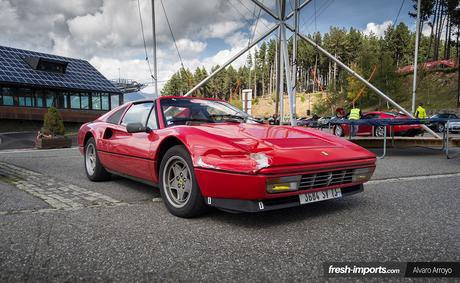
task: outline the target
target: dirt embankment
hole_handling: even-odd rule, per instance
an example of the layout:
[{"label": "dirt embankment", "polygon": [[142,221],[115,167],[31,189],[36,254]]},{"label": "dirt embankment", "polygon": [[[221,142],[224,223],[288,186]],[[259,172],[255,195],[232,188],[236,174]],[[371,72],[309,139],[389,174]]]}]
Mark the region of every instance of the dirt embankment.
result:
[{"label": "dirt embankment", "polygon": [[[275,113],[275,108],[276,104],[273,96],[266,96],[264,97],[259,97],[253,102],[252,111],[252,116],[257,117],[269,117]],[[298,117],[302,117],[311,116],[313,113],[313,107],[316,102],[317,98],[317,94],[315,93],[304,94],[299,92],[296,96],[296,112]],[[289,113],[288,98],[286,94],[284,97],[284,113]],[[310,112],[310,115],[307,113]]]}]

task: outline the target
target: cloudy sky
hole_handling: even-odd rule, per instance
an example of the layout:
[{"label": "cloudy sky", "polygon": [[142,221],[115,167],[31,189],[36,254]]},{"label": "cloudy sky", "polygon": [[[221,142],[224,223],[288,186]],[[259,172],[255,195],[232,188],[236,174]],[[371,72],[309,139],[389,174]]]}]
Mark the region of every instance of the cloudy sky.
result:
[{"label": "cloudy sky", "polygon": [[[110,79],[120,77],[145,82],[151,81],[144,51],[138,7],[139,2],[149,57],[152,53],[151,0],[0,0],[0,45],[3,45],[89,60],[97,69]],[[254,15],[260,14],[250,0],[162,0],[186,68],[194,69],[198,66],[204,66],[209,70],[212,65],[224,63],[230,56],[246,46],[250,37],[259,35],[274,24],[262,10],[260,20],[256,23]],[[311,33],[317,30],[323,32],[328,30],[330,26],[355,27],[367,33],[382,34],[387,25],[396,19],[400,5],[404,3],[398,21],[406,22],[412,29],[415,25],[414,20],[409,18],[408,11],[412,9],[412,0],[314,0],[302,11],[301,20],[302,33]],[[157,18],[158,64],[160,86],[181,66],[178,58],[160,1],[154,0]],[[264,0],[268,6],[274,6],[274,0]],[[236,65],[244,64],[245,57],[237,61]],[[288,3],[288,11],[292,7]]]}]

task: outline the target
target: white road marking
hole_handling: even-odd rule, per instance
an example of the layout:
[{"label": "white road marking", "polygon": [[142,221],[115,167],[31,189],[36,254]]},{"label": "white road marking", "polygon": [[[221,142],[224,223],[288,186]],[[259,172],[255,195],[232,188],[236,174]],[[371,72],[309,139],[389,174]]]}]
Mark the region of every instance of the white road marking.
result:
[{"label": "white road marking", "polygon": [[460,173],[446,173],[448,174],[428,175],[416,176],[404,177],[400,177],[390,178],[386,179],[372,180],[365,184],[372,185],[384,183],[402,182],[420,180],[433,179],[437,179],[453,177],[460,177]]},{"label": "white road marking", "polygon": [[4,150],[0,151],[0,154],[4,154],[19,153],[35,153],[46,152],[59,151],[74,150],[78,148],[79,147],[72,147],[70,148],[49,149],[22,149],[8,150]]},{"label": "white road marking", "polygon": [[15,132],[4,132],[0,133],[0,135],[16,134],[24,134],[37,133],[37,131],[19,131]]}]

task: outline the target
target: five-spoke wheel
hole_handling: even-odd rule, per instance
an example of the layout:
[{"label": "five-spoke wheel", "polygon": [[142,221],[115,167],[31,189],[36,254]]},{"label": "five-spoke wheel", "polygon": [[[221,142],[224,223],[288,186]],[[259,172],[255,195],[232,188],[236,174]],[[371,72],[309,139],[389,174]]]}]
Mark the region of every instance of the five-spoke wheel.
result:
[{"label": "five-spoke wheel", "polygon": [[96,146],[96,142],[95,142],[94,138],[90,138],[85,145],[84,162],[87,176],[90,180],[95,181],[101,181],[110,179],[111,174],[107,172],[101,163],[98,157]]},{"label": "five-spoke wheel", "polygon": [[166,196],[169,202],[174,206],[179,208],[184,206],[190,198],[190,194],[192,189],[192,184],[191,173],[189,168],[186,162],[182,157],[178,156],[173,156],[167,161],[165,170],[163,172],[164,176],[163,177],[163,185],[166,190]]},{"label": "five-spoke wheel", "polygon": [[196,180],[191,158],[185,147],[180,144],[169,149],[162,158],[159,174],[160,180],[160,191],[164,202],[168,210],[173,214],[180,217],[193,217],[205,212],[207,207]]}]

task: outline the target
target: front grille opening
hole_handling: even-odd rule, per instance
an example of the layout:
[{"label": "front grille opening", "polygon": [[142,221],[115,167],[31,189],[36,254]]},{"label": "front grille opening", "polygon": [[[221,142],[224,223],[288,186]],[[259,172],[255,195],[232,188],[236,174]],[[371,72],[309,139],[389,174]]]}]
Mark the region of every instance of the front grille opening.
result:
[{"label": "front grille opening", "polygon": [[313,174],[308,174],[302,175],[301,181],[300,183],[299,190],[307,190],[320,188],[337,185],[347,184],[352,183],[352,178],[354,169],[347,169],[345,170],[340,170],[334,171],[324,172]]},{"label": "front grille opening", "polygon": [[278,205],[288,203],[299,202],[299,196],[297,195],[293,196],[292,196],[281,198],[267,199],[263,200],[264,205],[267,206]]}]

